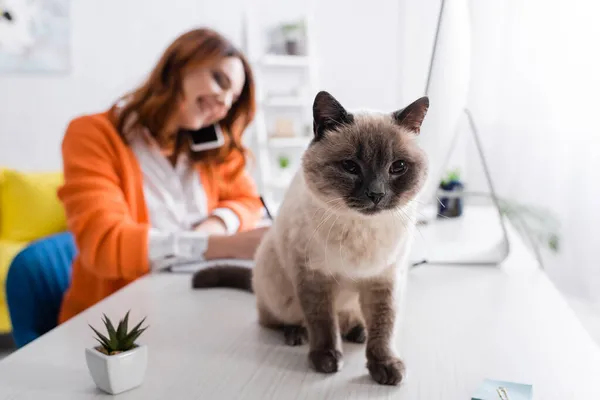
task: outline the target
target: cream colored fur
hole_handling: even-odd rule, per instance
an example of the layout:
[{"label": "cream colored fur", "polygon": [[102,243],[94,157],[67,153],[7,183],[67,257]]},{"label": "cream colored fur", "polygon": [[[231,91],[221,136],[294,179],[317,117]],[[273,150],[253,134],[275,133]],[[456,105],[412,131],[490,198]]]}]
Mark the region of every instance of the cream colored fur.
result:
[{"label": "cream colored fur", "polygon": [[[273,226],[265,236],[255,256],[256,262],[253,275],[253,286],[257,299],[261,322],[265,325],[289,324],[304,325],[303,316],[295,292],[298,261],[304,262],[309,269],[320,271],[332,276],[339,284],[341,290],[336,302],[338,312],[350,312],[352,321],[362,320],[355,283],[360,280],[387,275],[392,281],[398,271],[392,267],[406,268],[406,258],[413,235],[414,207],[407,205],[402,210],[388,211],[372,216],[366,216],[350,211],[342,205],[342,200],[323,202],[312,194],[307,187],[301,169],[292,181]],[[340,324],[345,325],[346,315],[341,315]]]}]

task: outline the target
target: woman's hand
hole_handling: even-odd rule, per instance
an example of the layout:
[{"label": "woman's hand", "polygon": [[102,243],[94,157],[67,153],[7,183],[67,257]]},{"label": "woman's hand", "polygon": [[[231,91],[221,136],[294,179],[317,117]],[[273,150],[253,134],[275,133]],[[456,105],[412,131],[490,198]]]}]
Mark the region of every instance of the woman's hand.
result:
[{"label": "woman's hand", "polygon": [[216,216],[210,216],[203,221],[194,228],[194,230],[206,233],[210,235],[223,235],[227,233],[227,228],[223,220]]},{"label": "woman's hand", "polygon": [[263,227],[238,233],[230,236],[220,235],[214,235],[210,237],[207,250],[204,254],[207,259],[229,258],[244,259],[253,259],[257,248],[266,232],[268,231],[269,227]]}]

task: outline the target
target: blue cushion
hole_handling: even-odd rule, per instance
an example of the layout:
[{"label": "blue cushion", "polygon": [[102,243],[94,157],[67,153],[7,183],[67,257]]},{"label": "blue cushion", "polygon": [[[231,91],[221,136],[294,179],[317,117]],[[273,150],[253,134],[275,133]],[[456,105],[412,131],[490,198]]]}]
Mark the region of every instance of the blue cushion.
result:
[{"label": "blue cushion", "polygon": [[70,283],[72,261],[76,254],[76,248],[72,234],[64,231],[33,242],[23,249],[13,260],[9,268],[6,279],[6,295],[13,331],[13,337],[17,347],[21,347],[54,328],[57,324],[58,316],[63,296]]}]

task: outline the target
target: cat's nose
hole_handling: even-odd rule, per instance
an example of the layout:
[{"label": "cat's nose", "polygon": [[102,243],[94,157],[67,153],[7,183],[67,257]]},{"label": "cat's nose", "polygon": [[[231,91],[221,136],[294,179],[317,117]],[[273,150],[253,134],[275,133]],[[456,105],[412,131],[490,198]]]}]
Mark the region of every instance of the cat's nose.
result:
[{"label": "cat's nose", "polygon": [[384,192],[380,192],[370,191],[369,190],[365,193],[368,198],[376,205],[381,201],[385,194]]}]

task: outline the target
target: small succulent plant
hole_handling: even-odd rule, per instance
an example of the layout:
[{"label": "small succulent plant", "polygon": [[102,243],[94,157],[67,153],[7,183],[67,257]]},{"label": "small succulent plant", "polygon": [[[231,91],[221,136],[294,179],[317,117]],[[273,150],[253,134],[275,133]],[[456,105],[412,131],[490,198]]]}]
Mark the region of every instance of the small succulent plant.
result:
[{"label": "small succulent plant", "polygon": [[93,326],[89,325],[96,335],[95,339],[99,342],[101,346],[97,346],[97,350],[109,355],[113,355],[130,350],[138,346],[135,342],[139,337],[148,327],[140,328],[146,318],[142,319],[130,332],[128,328],[129,310],[124,318],[120,320],[116,329],[107,316],[103,314],[103,322],[106,328],[108,335],[108,337],[104,335],[94,328]]}]

